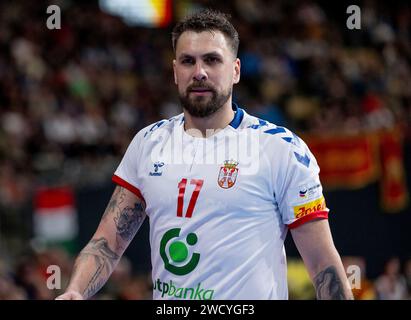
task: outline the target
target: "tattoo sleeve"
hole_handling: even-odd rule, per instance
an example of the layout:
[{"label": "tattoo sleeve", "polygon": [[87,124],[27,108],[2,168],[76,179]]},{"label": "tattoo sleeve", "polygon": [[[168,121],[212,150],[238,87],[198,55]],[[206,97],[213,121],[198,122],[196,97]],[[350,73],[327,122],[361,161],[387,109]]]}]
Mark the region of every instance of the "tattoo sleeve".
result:
[{"label": "tattoo sleeve", "polygon": [[99,226],[98,236],[92,239],[80,253],[75,263],[73,273],[73,287],[82,294],[85,299],[89,298],[99,291],[108,279],[124,251],[142,224],[145,218],[144,205],[143,201],[130,196],[125,189],[121,187],[117,187],[103,215],[102,220]]},{"label": "tattoo sleeve", "polygon": [[315,285],[317,299],[322,300],[344,300],[350,298],[345,296],[343,283],[340,278],[338,274],[337,270],[334,266],[330,266],[325,269],[317,274],[314,279],[314,287]]},{"label": "tattoo sleeve", "polygon": [[[144,220],[145,216],[144,209],[142,202],[140,201],[133,203],[134,207],[130,206],[126,206],[122,205],[126,197],[124,188],[118,188],[110,201],[104,214],[102,220],[107,219],[108,216],[114,216],[114,220],[116,227],[116,233],[122,240],[127,242],[131,241],[134,236],[142,224]],[[119,247],[122,248],[121,244]]]},{"label": "tattoo sleeve", "polygon": [[107,240],[104,238],[97,239],[92,239],[89,243],[80,253],[76,261],[74,268],[74,273],[80,264],[86,260],[92,259],[88,262],[94,263],[95,270],[87,284],[82,293],[85,299],[87,299],[95,294],[104,284],[107,280],[114,268],[120,257],[113,251],[109,248]]},{"label": "tattoo sleeve", "polygon": [[135,203],[134,208],[128,207],[123,208],[119,213],[114,219],[117,229],[117,233],[123,240],[127,241],[131,241],[137,231],[140,227],[144,220],[144,211],[143,207],[141,203]]},{"label": "tattoo sleeve", "polygon": [[116,188],[114,193],[103,215],[102,220],[106,219],[106,218],[109,214],[109,213],[118,211],[120,210],[120,206],[124,201],[125,197],[125,193],[123,188],[121,187],[117,188]]}]

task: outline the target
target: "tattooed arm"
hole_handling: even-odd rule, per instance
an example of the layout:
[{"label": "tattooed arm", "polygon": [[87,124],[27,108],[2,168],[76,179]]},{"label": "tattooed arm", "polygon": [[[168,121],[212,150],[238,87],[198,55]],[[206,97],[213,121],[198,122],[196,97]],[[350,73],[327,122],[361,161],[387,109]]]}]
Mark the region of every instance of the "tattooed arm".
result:
[{"label": "tattooed arm", "polygon": [[55,299],[61,300],[87,299],[93,296],[105,283],[111,274],[125,250],[144,221],[145,215],[145,204],[135,195],[123,187],[117,186],[107,207],[95,234],[78,256],[75,263],[69,285],[65,293]]},{"label": "tattooed arm", "polygon": [[311,221],[291,230],[292,237],[303,259],[315,287],[317,299],[324,300],[340,300],[353,299],[352,292],[340,257],[334,245],[327,219]]}]

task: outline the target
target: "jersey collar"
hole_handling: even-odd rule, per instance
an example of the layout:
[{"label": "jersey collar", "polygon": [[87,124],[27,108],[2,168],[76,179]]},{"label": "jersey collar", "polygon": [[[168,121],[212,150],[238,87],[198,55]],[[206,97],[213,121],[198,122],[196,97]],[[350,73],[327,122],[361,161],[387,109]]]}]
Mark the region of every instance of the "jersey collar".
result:
[{"label": "jersey collar", "polygon": [[235,115],[233,119],[230,123],[229,125],[235,129],[237,129],[240,125],[242,121],[244,116],[244,112],[237,104],[233,102],[232,104],[232,108],[235,113]]}]

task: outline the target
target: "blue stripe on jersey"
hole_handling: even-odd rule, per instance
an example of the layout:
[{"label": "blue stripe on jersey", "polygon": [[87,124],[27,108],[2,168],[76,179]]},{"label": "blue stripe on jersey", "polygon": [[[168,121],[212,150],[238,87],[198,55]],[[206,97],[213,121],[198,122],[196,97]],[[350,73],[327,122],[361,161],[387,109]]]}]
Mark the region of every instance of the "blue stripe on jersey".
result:
[{"label": "blue stripe on jersey", "polygon": [[303,156],[299,154],[296,152],[294,152],[294,154],[298,162],[299,162],[308,168],[310,163],[310,159],[308,155],[306,154]]},{"label": "blue stripe on jersey", "polygon": [[290,143],[298,147],[300,147],[300,140],[298,136],[293,132],[291,132],[293,136],[294,137],[282,137],[282,139],[289,143]]},{"label": "blue stripe on jersey", "polygon": [[258,119],[259,123],[259,124],[250,125],[246,128],[258,129],[264,126],[267,126],[268,124],[268,122],[264,120],[260,119]]},{"label": "blue stripe on jersey", "polygon": [[282,139],[289,143],[292,143],[293,138],[291,137],[283,137]]},{"label": "blue stripe on jersey", "polygon": [[149,130],[145,132],[144,137],[146,137],[148,133],[152,132],[157,128],[158,128],[164,123],[165,123],[166,120],[163,120],[159,121],[152,126]]},{"label": "blue stripe on jersey", "polygon": [[263,132],[265,133],[272,134],[272,135],[280,133],[284,133],[287,131],[282,127],[277,127],[273,129],[270,129]]}]

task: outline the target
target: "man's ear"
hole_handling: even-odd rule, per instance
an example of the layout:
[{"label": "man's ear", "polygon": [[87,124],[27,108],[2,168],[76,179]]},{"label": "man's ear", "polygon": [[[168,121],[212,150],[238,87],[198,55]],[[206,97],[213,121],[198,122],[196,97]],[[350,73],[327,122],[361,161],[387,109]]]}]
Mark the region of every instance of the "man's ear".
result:
[{"label": "man's ear", "polygon": [[174,58],[173,62],[173,66],[174,80],[174,81],[177,86],[177,81],[176,66],[176,61]]},{"label": "man's ear", "polygon": [[234,68],[233,79],[233,83],[236,84],[240,81],[241,67],[241,62],[239,58],[236,58],[235,62],[234,60]]}]

